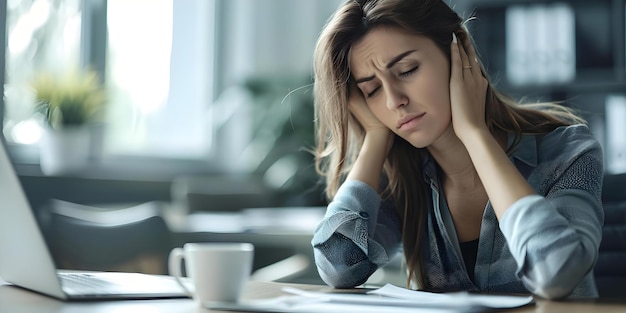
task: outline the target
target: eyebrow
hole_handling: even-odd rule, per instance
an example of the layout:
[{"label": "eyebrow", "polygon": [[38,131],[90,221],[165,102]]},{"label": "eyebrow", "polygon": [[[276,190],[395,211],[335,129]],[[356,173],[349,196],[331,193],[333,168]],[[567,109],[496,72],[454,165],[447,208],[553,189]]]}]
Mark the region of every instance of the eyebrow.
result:
[{"label": "eyebrow", "polygon": [[[387,70],[391,69],[394,65],[400,61],[408,55],[416,51],[417,50],[409,50],[400,54],[392,59],[386,66]],[[362,78],[356,79],[355,78],[355,83],[358,84],[364,82],[369,81],[375,78],[375,76],[370,76]]]}]

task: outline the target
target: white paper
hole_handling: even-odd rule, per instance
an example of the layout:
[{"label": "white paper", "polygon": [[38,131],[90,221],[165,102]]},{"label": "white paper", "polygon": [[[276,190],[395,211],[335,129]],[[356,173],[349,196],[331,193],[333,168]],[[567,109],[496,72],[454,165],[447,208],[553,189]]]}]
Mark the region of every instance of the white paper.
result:
[{"label": "white paper", "polygon": [[411,290],[388,284],[385,286],[370,292],[367,294],[375,294],[399,299],[426,302],[443,306],[456,306],[460,307],[469,306],[477,306],[498,309],[513,308],[523,306],[533,302],[532,296],[515,296],[487,295],[473,294],[465,292],[449,293],[435,293]]},{"label": "white paper", "polygon": [[[204,307],[214,310],[246,312],[264,312],[287,313],[324,313],[345,312],[374,313],[416,313],[416,306],[382,305],[374,305],[370,303],[362,303],[338,302],[309,298],[302,296],[281,296],[281,297],[263,300],[253,300],[236,303],[209,304]],[[425,307],[419,309],[419,313],[442,313],[465,312],[478,312],[469,308],[463,310],[444,308],[431,308]],[[365,295],[360,295],[361,298],[366,298],[371,296]]]},{"label": "white paper", "polygon": [[496,309],[505,309],[523,306],[533,302],[533,298],[529,296],[511,296],[477,295],[464,292],[460,293],[434,293],[419,291],[414,291],[388,284],[381,288],[362,294],[333,293],[308,291],[287,287],[282,290],[293,295],[261,300],[250,300],[237,303],[206,304],[207,308],[217,310],[226,310],[252,312],[291,312],[295,313],[340,312],[384,312],[388,313],[401,312],[415,312],[416,308],[420,308],[419,312],[481,312]]}]

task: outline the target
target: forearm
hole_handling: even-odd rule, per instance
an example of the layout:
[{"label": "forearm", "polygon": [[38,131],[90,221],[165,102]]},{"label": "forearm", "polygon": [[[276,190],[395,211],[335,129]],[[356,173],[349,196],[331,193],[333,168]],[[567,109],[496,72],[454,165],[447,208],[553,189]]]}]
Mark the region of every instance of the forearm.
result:
[{"label": "forearm", "polygon": [[537,193],[528,183],[511,161],[505,152],[494,137],[487,131],[478,131],[466,136],[463,140],[474,165],[498,218],[500,220],[506,211],[513,203],[526,196]]},{"label": "forearm", "polygon": [[[601,200],[602,151],[598,143],[588,131],[586,127],[581,126],[558,129],[541,137],[540,141],[526,142],[525,147],[529,148],[528,144],[540,142],[537,146],[537,164],[534,170],[526,174],[533,187],[525,187],[526,179],[516,171],[506,174],[506,167],[493,167],[494,172],[485,175],[501,176],[500,188],[486,187],[496,180],[484,179],[484,184],[491,198],[509,195],[509,200],[522,197],[510,204],[506,204],[502,213],[503,205],[493,202],[494,211],[498,212],[499,226],[507,241],[510,252],[517,261],[518,269],[517,273],[530,291],[543,297],[556,298],[567,296],[574,288],[581,295],[592,296],[595,292],[595,288],[589,280],[589,270],[593,268],[602,234],[603,214]],[[481,177],[486,173],[484,163],[498,164],[496,160],[506,154],[501,148],[499,153],[482,157],[476,166]],[[474,149],[490,150],[477,140],[467,149],[474,160],[477,154]],[[525,188],[529,194],[514,193]],[[517,186],[516,181],[525,183]],[[505,163],[514,166],[511,161]]]},{"label": "forearm", "polygon": [[364,141],[358,156],[347,177],[347,180],[358,180],[367,184],[375,190],[378,190],[383,166],[388,152],[391,139],[390,131],[382,131],[380,132],[368,132],[365,136]]},{"label": "forearm", "polygon": [[502,218],[500,226],[503,234],[509,243],[510,251],[519,264],[517,273],[531,292],[547,298],[560,298],[568,295],[583,279],[594,265],[597,257],[597,251],[601,238],[601,205],[591,194],[577,190],[564,190],[559,193],[558,198],[546,198],[537,195],[526,197],[515,203]]},{"label": "forearm", "polygon": [[377,192],[361,181],[346,181],[339,189],[335,199],[329,204],[326,215],[316,230],[311,243],[314,249],[316,264],[321,275],[326,283],[336,287],[353,287],[363,282],[377,267],[382,266],[388,262],[391,254],[396,254],[401,239],[400,228],[392,203],[382,202]]},{"label": "forearm", "polygon": [[313,246],[314,250],[315,263],[319,274],[323,281],[335,288],[352,288],[365,283],[370,276],[381,264],[374,264],[366,254],[360,249],[348,238],[335,232],[327,241],[322,244]]}]

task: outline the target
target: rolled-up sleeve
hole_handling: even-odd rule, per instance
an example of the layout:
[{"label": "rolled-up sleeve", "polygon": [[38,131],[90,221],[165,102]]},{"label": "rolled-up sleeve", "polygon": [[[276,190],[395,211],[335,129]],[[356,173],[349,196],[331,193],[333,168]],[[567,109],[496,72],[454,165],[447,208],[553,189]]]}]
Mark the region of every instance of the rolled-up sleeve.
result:
[{"label": "rolled-up sleeve", "polygon": [[321,277],[327,284],[337,288],[350,288],[364,283],[375,270],[387,263],[398,250],[400,243],[400,225],[392,206],[382,200],[378,193],[368,185],[362,182],[354,180],[350,180],[343,183],[332,202],[328,206],[326,214],[316,230],[311,243],[314,249],[315,262]]},{"label": "rolled-up sleeve", "polygon": [[602,235],[604,215],[600,199],[602,170],[601,153],[598,147],[594,146],[575,159],[551,186],[545,196],[537,195],[527,196],[515,202],[505,213],[500,221],[500,228],[508,243],[509,248],[518,265],[517,274],[531,293],[550,299],[567,297],[592,270],[595,264]]}]

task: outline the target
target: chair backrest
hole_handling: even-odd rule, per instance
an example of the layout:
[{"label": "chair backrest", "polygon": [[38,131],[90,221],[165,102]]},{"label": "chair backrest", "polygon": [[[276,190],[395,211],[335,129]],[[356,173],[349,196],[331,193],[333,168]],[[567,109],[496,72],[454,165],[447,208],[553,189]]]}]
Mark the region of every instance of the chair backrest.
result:
[{"label": "chair backrest", "polygon": [[170,241],[170,232],[158,209],[154,207],[154,203],[147,203],[135,207],[106,210],[59,201],[54,201],[48,211],[50,215],[46,223],[47,237],[53,257],[59,266],[66,269],[107,271],[120,270],[153,274],[166,274],[166,266],[167,254],[171,248]]},{"label": "chair backrest", "polygon": [[599,251],[599,255],[597,263],[594,270],[598,290],[601,298],[607,298],[626,299],[626,200],[619,202],[612,202],[604,203],[605,219],[605,223],[603,229],[603,236]]}]

